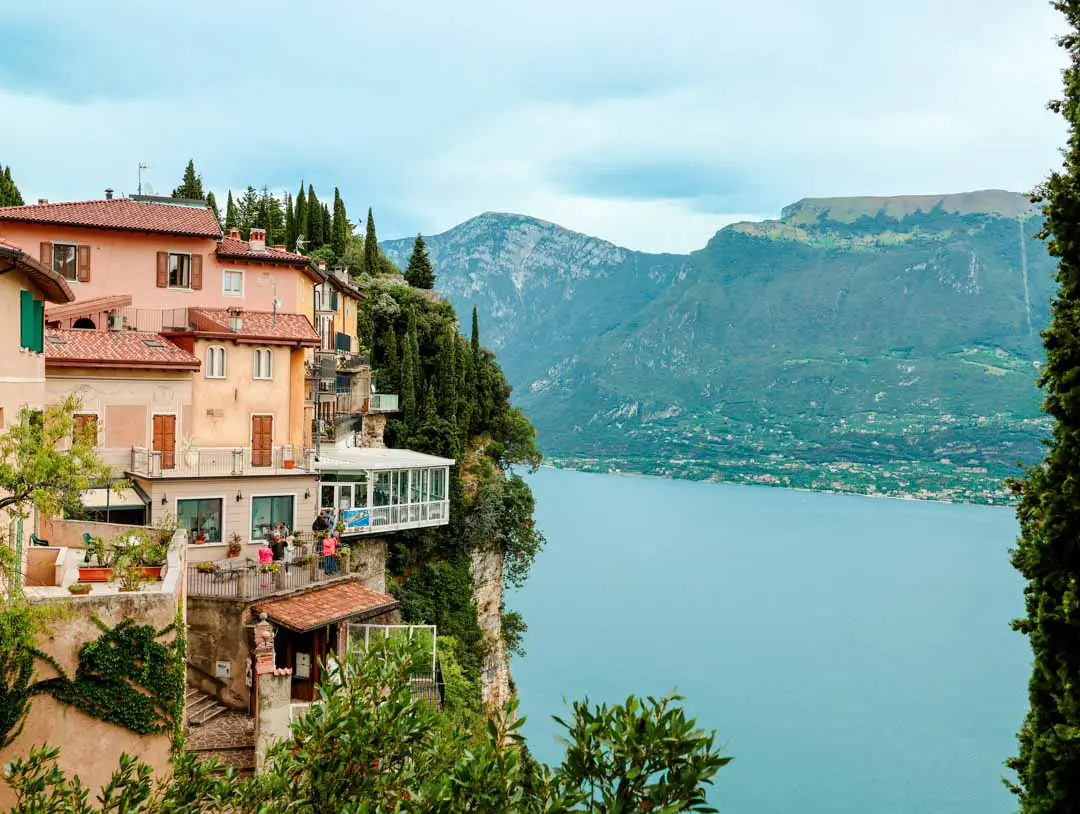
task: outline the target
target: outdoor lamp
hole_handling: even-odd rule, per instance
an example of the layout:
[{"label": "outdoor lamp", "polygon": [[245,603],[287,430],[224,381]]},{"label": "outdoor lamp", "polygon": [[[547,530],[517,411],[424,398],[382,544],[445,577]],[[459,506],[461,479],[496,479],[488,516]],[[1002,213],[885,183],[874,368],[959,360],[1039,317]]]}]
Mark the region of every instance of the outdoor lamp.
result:
[{"label": "outdoor lamp", "polygon": [[242,495],[240,491],[238,491],[236,497],[236,501],[240,503],[242,499]]},{"label": "outdoor lamp", "polygon": [[167,503],[167,495],[163,493],[161,499],[161,505],[166,507]]}]

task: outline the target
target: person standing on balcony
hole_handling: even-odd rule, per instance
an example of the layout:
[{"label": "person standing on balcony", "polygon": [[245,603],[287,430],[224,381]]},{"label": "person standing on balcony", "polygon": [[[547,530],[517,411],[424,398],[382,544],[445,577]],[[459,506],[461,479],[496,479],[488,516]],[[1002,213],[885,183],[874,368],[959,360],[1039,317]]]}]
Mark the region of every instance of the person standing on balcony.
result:
[{"label": "person standing on balcony", "polygon": [[294,538],[291,534],[285,537],[283,548],[283,553],[284,569],[287,574],[289,571],[289,567],[294,557]]},{"label": "person standing on balcony", "polygon": [[260,587],[265,588],[270,587],[270,582],[273,578],[269,571],[269,565],[274,561],[274,554],[268,542],[264,540],[261,547],[258,550],[258,557],[260,565]]},{"label": "person standing on balcony", "polygon": [[337,540],[334,532],[329,532],[323,540],[324,571],[328,576],[337,573],[337,564],[336,560],[337,548]]}]

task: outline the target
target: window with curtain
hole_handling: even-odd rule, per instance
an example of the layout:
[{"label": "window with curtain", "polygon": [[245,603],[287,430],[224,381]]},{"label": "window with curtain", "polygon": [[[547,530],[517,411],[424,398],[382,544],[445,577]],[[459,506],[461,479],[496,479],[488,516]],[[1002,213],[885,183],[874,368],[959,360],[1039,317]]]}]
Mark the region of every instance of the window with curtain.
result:
[{"label": "window with curtain", "polygon": [[252,498],[252,511],[251,536],[252,540],[264,539],[272,535],[273,530],[283,523],[288,530],[293,530],[293,518],[294,496],[290,495],[281,496],[261,496]]},{"label": "window with curtain", "polygon": [[225,378],[225,348],[221,346],[212,346],[207,348],[204,375],[207,378]]},{"label": "window with curtain", "polygon": [[254,378],[259,379],[268,380],[272,378],[272,353],[270,349],[256,349],[254,352]]},{"label": "window with curtain", "polygon": [[185,499],[177,500],[177,520],[179,527],[188,529],[193,536],[198,532],[204,532],[208,543],[222,543],[223,498],[201,498],[199,499]]}]

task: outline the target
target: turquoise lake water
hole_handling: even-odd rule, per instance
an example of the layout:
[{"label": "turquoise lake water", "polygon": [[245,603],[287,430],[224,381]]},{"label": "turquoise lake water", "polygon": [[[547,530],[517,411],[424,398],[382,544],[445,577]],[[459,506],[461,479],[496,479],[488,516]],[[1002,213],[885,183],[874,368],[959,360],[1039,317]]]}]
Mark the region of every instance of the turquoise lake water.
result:
[{"label": "turquoise lake water", "polygon": [[537,499],[537,521],[549,540],[523,590],[508,595],[508,605],[525,615],[527,658],[512,661],[531,748],[539,758],[556,763],[563,753],[551,715],[565,712],[564,698],[620,701],[628,694],[663,694],[676,687],[701,726],[714,729],[734,761],[722,770],[709,800],[727,814],[1005,814],[1016,807],[1000,780],[1026,707],[1029,650],[1023,637],[1010,631],[1008,622],[1022,611],[1022,582],[1007,561],[1018,528],[1011,510],[545,470],[529,478]]}]

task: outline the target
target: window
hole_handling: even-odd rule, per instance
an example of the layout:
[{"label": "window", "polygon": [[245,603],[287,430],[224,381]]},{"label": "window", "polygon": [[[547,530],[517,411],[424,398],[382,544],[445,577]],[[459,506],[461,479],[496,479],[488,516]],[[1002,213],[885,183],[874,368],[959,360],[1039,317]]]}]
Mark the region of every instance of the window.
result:
[{"label": "window", "polygon": [[225,378],[225,348],[221,346],[211,346],[207,348],[204,374],[206,378]]},{"label": "window", "polygon": [[272,535],[273,529],[284,523],[287,529],[293,530],[293,509],[294,497],[290,495],[284,496],[265,496],[252,498],[252,513],[251,536],[252,540],[264,539]]},{"label": "window", "polygon": [[446,478],[448,471],[446,468],[433,468],[429,470],[430,476],[430,500],[434,501],[446,499]]},{"label": "window", "polygon": [[27,350],[42,353],[44,348],[44,301],[35,299],[32,292],[23,289],[20,293],[20,346]]},{"label": "window", "polygon": [[179,527],[188,529],[193,536],[198,532],[204,532],[208,543],[222,543],[222,534],[223,498],[202,498],[177,500],[177,520]]},{"label": "window", "polygon": [[254,378],[268,380],[272,378],[272,351],[269,349],[256,349],[254,352]]},{"label": "window", "polygon": [[243,296],[243,271],[227,270],[223,272],[223,294],[231,296]]},{"label": "window", "polygon": [[53,270],[69,281],[74,281],[78,280],[77,267],[77,259],[78,247],[74,244],[64,244],[54,243],[52,247]]},{"label": "window", "polygon": [[191,256],[187,254],[170,253],[168,259],[168,287],[173,288],[191,288]]},{"label": "window", "polygon": [[98,442],[98,415],[91,413],[76,413],[74,416],[74,436],[78,439],[84,439],[92,446],[97,446]]}]

